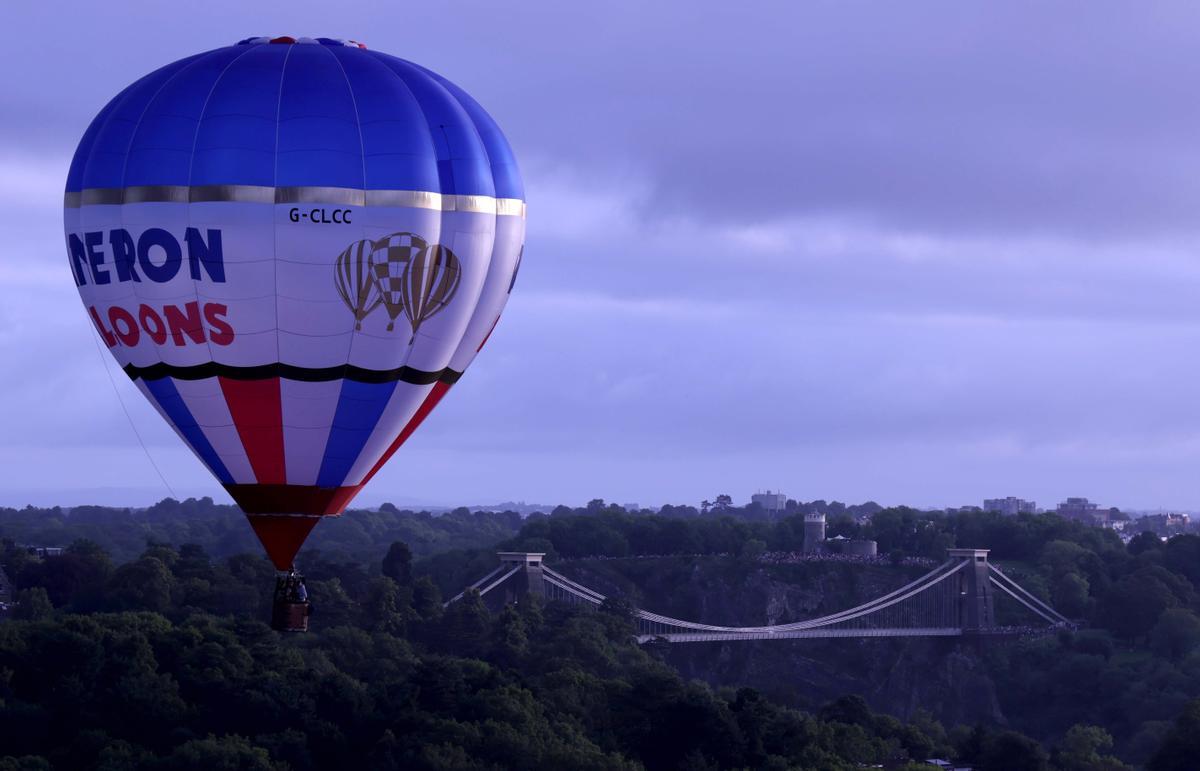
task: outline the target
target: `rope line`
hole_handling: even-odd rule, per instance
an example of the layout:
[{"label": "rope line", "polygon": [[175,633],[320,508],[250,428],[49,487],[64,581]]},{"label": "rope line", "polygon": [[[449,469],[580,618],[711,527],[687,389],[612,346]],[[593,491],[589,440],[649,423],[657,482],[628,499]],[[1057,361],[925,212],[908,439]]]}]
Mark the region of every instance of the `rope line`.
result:
[{"label": "rope line", "polygon": [[132,418],[120,393],[108,363],[108,356],[101,346],[98,332],[93,326],[92,337],[106,374],[124,414],[147,459],[162,483],[167,490],[171,498],[177,499],[178,497],[154,460]]}]

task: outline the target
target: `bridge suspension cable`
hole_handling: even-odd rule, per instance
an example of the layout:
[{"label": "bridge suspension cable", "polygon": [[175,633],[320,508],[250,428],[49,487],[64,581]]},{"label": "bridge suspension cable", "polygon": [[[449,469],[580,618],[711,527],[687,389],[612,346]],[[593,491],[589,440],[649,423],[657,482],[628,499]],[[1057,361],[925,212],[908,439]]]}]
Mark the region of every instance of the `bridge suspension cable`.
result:
[{"label": "bridge suspension cable", "polygon": [[[987,561],[987,549],[950,549],[948,560],[929,572],[892,591],[854,607],[811,619],[782,624],[736,627],[687,621],[644,610],[634,611],[639,640],[662,638],[672,642],[711,640],[741,640],[822,637],[834,638],[861,637],[950,636],[984,632],[1003,633],[1007,629],[995,625],[992,608],[992,589],[996,587],[1055,628],[1072,623]],[[550,599],[597,606],[604,604],[606,596],[544,565],[543,554],[504,552],[502,565],[469,587],[484,595],[507,582],[520,571],[526,571],[530,578],[516,579]]]},{"label": "bridge suspension cable", "polygon": [[[467,591],[474,589],[478,589],[481,596],[502,583],[517,572],[520,568],[514,567],[506,572],[503,576],[491,582],[491,579],[504,571],[507,566],[503,564],[472,584],[449,600],[443,603],[443,607],[447,607],[452,603],[461,599]],[[485,588],[480,589],[485,583],[490,581]]]},{"label": "bridge suspension cable", "polygon": [[992,584],[1036,614],[1052,624],[1058,625],[1062,624],[1071,625],[1070,621],[1052,608],[1027,591],[994,565],[989,563]]},{"label": "bridge suspension cable", "polygon": [[[635,617],[655,633],[678,633],[683,631],[731,635],[760,634],[769,635],[804,630],[811,630],[854,621],[885,610],[927,592],[960,571],[968,563],[961,561],[948,560],[933,571],[887,594],[855,607],[818,618],[784,624],[737,627],[707,624],[679,619],[644,610],[636,610]],[[542,566],[543,581],[568,596],[580,601],[595,605],[603,603],[605,596],[568,578],[550,568]],[[927,607],[920,609],[939,616],[938,621],[949,628],[955,620],[948,617],[956,610],[947,598],[931,597]],[[912,618],[898,619],[906,621]]]}]

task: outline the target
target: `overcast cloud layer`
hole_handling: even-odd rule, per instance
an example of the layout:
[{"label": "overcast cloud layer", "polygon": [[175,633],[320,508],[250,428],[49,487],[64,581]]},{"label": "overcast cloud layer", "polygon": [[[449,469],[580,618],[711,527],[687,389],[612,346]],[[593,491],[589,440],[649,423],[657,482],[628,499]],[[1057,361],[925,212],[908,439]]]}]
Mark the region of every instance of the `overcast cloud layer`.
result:
[{"label": "overcast cloud layer", "polygon": [[[1048,506],[1068,495],[1087,495],[1107,506],[1200,508],[1200,120],[1200,13],[1193,4],[1009,3],[994,7],[960,3],[653,4],[481,3],[377,4],[211,2],[184,15],[177,4],[148,3],[9,8],[0,93],[0,227],[6,247],[0,274],[0,504],[105,502],[141,505],[168,493],[225,496],[96,344],[71,280],[61,241],[61,191],[71,152],[93,114],[125,84],[172,59],[262,33],[350,37],[432,68],[469,90],[504,127],[524,166],[529,198],[528,243],[518,287],[492,342],[454,392],[358,499],[452,504],[514,500],[580,503],[594,496],[656,505],[779,487],[793,497],[926,505],[977,504],[986,496],[1020,495]],[[159,463],[166,486],[151,466],[109,381],[110,372],[135,427]]]}]

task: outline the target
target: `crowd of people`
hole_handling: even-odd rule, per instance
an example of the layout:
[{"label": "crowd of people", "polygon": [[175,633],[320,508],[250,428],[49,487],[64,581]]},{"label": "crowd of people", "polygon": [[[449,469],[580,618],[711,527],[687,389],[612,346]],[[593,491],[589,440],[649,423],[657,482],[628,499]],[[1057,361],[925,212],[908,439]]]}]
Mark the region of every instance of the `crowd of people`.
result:
[{"label": "crowd of people", "polygon": [[[797,551],[766,551],[756,557],[757,561],[766,564],[792,564],[806,562],[842,562],[863,564],[934,568],[941,562],[930,558],[913,556],[894,557],[887,554],[863,555],[848,554],[835,551],[820,550],[811,552]],[[644,559],[722,557],[734,556],[728,553],[697,554],[642,554],[622,556],[600,555],[592,555],[563,560],[563,562]]]},{"label": "crowd of people", "polygon": [[759,557],[759,561],[768,564],[792,564],[806,562],[843,562],[863,564],[912,566],[932,568],[937,566],[939,562],[930,558],[910,556],[895,557],[886,554],[860,555],[821,550],[809,552],[801,551],[779,551],[765,552]]},{"label": "crowd of people", "polygon": [[729,552],[715,552],[713,553],[679,553],[657,554],[637,554],[616,556],[600,554],[566,558],[561,559],[559,563],[567,563],[579,561],[631,560],[650,559],[687,558],[731,557]]}]

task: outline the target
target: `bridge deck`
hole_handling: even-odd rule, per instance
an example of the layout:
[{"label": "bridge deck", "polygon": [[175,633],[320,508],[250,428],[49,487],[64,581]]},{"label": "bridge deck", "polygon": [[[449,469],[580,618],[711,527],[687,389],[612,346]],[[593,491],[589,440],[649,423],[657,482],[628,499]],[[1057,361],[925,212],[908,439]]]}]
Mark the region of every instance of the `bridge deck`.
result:
[{"label": "bridge deck", "polygon": [[963,635],[963,630],[958,628],[817,628],[767,631],[725,632],[688,632],[638,635],[638,641],[642,643],[658,639],[674,642],[700,642],[746,640],[762,640],[828,638],[883,637],[947,637]]}]

